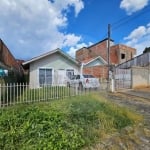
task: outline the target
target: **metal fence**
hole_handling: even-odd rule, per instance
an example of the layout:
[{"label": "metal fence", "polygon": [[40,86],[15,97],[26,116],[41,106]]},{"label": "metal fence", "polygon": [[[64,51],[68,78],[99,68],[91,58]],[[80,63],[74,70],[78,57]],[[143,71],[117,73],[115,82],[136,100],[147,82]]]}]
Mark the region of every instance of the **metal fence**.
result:
[{"label": "metal fence", "polygon": [[132,78],[131,73],[131,69],[122,69],[116,68],[115,71],[115,90],[124,89],[130,89],[132,85],[132,83],[131,76]]},{"label": "metal fence", "polygon": [[21,84],[17,83],[18,84],[9,84],[3,85],[5,84],[0,84],[0,107],[6,107],[12,105],[24,103],[30,103],[34,102],[47,101],[55,99],[61,99],[72,96],[81,95],[86,94],[97,89],[90,89],[92,88],[84,89],[86,88],[80,89],[77,83],[73,86],[69,87],[65,86],[53,85],[45,85],[38,88],[33,88],[31,89],[29,84],[25,83]]}]

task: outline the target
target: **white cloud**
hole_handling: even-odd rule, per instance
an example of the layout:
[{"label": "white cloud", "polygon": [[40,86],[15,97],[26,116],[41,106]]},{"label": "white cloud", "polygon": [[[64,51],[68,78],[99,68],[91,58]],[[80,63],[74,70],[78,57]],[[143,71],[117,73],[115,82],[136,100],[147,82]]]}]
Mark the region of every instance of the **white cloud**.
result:
[{"label": "white cloud", "polygon": [[73,46],[81,40],[81,36],[76,36],[73,34],[69,34],[65,36],[64,42],[63,46]]},{"label": "white cloud", "polygon": [[123,39],[128,40],[134,40],[132,39],[137,40],[141,38],[145,35],[147,34],[147,28],[144,26],[139,26],[139,27],[133,30],[128,36]]},{"label": "white cloud", "polygon": [[150,47],[150,25],[148,24],[145,26],[140,26],[133,30],[128,36],[124,38],[125,42],[125,44],[135,48],[137,49],[137,55],[141,54],[146,47]]},{"label": "white cloud", "polygon": [[88,44],[84,43],[82,43],[76,44],[76,45],[71,47],[68,52],[67,52],[70,56],[75,57],[75,54],[77,50],[84,47],[88,47],[92,45],[94,43],[90,42]]},{"label": "white cloud", "polygon": [[1,0],[0,5],[0,19],[1,17],[0,26],[0,33],[1,37],[11,50],[13,54],[17,57],[30,58],[43,52],[48,50],[52,50],[56,48],[61,48],[65,46],[73,46],[80,41],[81,37],[76,35],[72,33],[64,34],[59,29],[66,28],[68,24],[67,15],[71,8],[74,8],[76,18],[80,12],[84,8],[84,4],[82,0],[55,0],[51,1],[45,0],[17,0],[19,1],[13,0]]},{"label": "white cloud", "polygon": [[61,9],[62,7],[68,11],[70,10],[66,8],[70,7],[68,6],[74,6],[75,14],[76,17],[80,11],[84,8],[84,2],[83,4],[82,0],[56,0],[54,4],[56,6],[57,10]]},{"label": "white cloud", "polygon": [[148,5],[148,1],[150,0],[122,0],[120,4],[120,8],[125,10],[129,16],[130,15],[133,13],[142,9],[147,5]]}]

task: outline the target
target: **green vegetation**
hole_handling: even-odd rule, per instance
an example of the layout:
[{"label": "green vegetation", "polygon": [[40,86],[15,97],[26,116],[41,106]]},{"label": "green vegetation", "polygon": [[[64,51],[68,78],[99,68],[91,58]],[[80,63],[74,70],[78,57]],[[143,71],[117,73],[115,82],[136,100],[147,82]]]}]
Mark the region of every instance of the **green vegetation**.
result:
[{"label": "green vegetation", "polygon": [[56,100],[49,102],[26,105],[19,105],[0,110],[0,149],[23,150],[25,149],[29,150],[30,149],[35,150],[33,149],[58,150],[62,149],[71,150],[78,150],[93,144],[99,141],[106,136],[114,132],[119,131],[123,128],[127,126],[131,126],[141,121],[142,121],[142,117],[124,108],[115,105],[108,102],[97,94],[91,94],[83,96],[76,97],[72,97],[69,99],[60,100]]}]

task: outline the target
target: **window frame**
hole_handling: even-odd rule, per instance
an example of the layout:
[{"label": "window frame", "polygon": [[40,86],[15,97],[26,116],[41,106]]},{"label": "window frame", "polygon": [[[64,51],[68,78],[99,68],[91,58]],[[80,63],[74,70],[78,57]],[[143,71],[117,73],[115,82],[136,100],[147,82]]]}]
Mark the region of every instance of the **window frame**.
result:
[{"label": "window frame", "polygon": [[[49,85],[53,85],[53,76],[54,72],[53,68],[49,67],[39,67],[38,70],[38,81],[40,88],[42,86]],[[48,84],[44,82],[44,84],[41,84],[40,81],[40,69],[49,70],[51,70],[51,74],[52,78],[51,76],[52,80],[51,78],[51,84]],[[46,78],[46,71],[44,75]]]}]

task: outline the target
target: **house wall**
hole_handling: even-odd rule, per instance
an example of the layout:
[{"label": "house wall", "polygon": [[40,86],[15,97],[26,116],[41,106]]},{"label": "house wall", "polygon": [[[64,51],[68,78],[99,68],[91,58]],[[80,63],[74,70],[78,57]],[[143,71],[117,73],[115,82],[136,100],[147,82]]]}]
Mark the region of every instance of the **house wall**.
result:
[{"label": "house wall", "polygon": [[150,66],[148,67],[134,67],[136,66],[132,67],[132,88],[135,88],[146,87],[150,86]]},{"label": "house wall", "polygon": [[10,51],[1,39],[0,40],[0,68],[8,70],[8,76],[3,77],[4,82],[7,83],[23,82],[23,69],[21,64],[19,64],[11,53]]},{"label": "house wall", "polygon": [[5,65],[9,67],[18,71],[20,70],[20,66],[18,64],[16,60],[7,47],[1,39],[0,40],[0,62],[1,62]]},{"label": "house wall", "polygon": [[[91,50],[90,53],[91,51],[90,55],[92,58],[95,57],[100,56],[105,60],[107,61],[107,56],[108,44],[108,40],[105,40],[103,41],[93,45],[90,47],[88,48]],[[114,45],[112,44],[114,43],[110,44],[110,45]]]},{"label": "house wall", "polygon": [[43,58],[31,63],[30,66],[30,83],[31,87],[39,87],[39,68],[49,68],[53,69],[52,73],[53,79],[53,84],[55,84],[54,77],[57,73],[57,70],[62,69],[74,69],[75,74],[78,74],[80,70],[80,67],[75,64],[67,59],[63,56],[57,53],[56,53],[54,54],[53,54],[49,56]]},{"label": "house wall", "polygon": [[[136,49],[129,47],[128,46],[119,44],[118,46],[117,44],[118,50],[118,64],[120,64],[129,60],[133,58],[133,57],[136,53]],[[123,59],[121,58],[121,54],[125,54],[125,58]]]},{"label": "house wall", "polygon": [[106,79],[108,75],[107,73],[108,69],[107,66],[103,66],[99,65],[99,66],[85,67],[83,69],[84,74],[90,74],[94,76],[94,77]]},{"label": "house wall", "polygon": [[89,49],[88,49],[84,47],[82,48],[77,51],[76,52],[76,60],[81,62],[85,60],[90,58],[89,51]]}]

